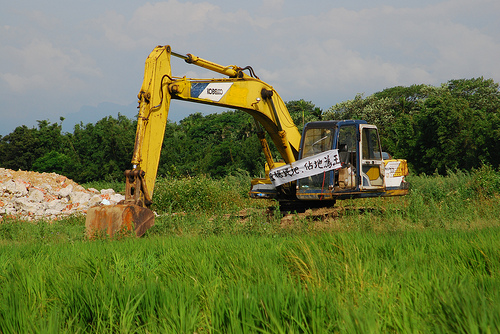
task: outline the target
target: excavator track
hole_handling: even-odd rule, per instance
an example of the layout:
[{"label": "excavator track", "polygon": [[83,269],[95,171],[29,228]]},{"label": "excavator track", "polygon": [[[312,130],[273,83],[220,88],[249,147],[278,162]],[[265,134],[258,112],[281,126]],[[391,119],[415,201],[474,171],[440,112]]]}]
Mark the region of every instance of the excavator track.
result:
[{"label": "excavator track", "polygon": [[280,210],[282,214],[294,213],[302,213],[310,209],[322,208],[327,207],[334,207],[336,201],[334,200],[300,201],[302,200],[279,200],[279,204]]}]

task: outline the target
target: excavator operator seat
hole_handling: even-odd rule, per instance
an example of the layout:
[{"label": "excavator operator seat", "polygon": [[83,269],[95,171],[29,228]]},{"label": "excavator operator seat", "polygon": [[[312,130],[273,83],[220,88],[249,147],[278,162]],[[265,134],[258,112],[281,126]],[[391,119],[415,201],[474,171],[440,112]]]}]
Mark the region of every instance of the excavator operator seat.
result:
[{"label": "excavator operator seat", "polygon": [[346,165],[350,163],[350,154],[348,150],[348,145],[346,144],[339,144],[339,154],[342,165]]}]

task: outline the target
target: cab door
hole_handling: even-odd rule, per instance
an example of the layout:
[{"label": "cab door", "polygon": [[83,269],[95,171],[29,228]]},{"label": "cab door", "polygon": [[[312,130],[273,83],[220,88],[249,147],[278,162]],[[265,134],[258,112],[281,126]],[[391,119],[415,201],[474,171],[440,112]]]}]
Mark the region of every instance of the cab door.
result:
[{"label": "cab door", "polygon": [[361,190],[383,190],[385,185],[384,180],[384,176],[385,174],[380,141],[377,128],[375,126],[366,124],[359,124],[360,138],[359,160],[361,165],[360,172],[360,183],[359,185]]},{"label": "cab door", "polygon": [[338,130],[337,143],[337,147],[339,150],[339,155],[341,163],[341,167],[338,171],[336,175],[338,188],[336,190],[340,192],[351,192],[357,189],[358,183],[357,171],[359,158],[358,149],[358,128],[356,123],[349,123],[345,124],[341,124]]},{"label": "cab door", "polygon": [[[334,137],[335,129],[331,127],[324,127],[311,127],[304,130],[301,159],[307,158],[312,156],[332,149]],[[318,195],[318,199],[323,197],[325,193],[331,193],[332,171],[328,171],[322,173],[298,180],[297,183],[297,197],[300,199],[311,199]],[[326,125],[330,123],[325,123]]]}]

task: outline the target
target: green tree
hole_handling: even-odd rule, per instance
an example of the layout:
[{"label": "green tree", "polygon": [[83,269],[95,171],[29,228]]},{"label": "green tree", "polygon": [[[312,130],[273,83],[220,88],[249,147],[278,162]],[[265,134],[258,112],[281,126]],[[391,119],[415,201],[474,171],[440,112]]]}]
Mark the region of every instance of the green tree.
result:
[{"label": "green tree", "polygon": [[322,118],[322,112],[321,108],[317,107],[310,101],[306,101],[302,99],[301,100],[289,101],[285,103],[288,110],[295,124],[298,128],[300,132],[302,132],[304,125],[309,122],[316,121],[320,121]]},{"label": "green tree", "polygon": [[43,172],[51,172],[67,176],[72,178],[71,174],[72,174],[74,164],[70,157],[63,153],[55,151],[51,151],[36,159],[32,166],[32,171]]},{"label": "green tree", "polygon": [[452,80],[448,82],[447,86],[453,96],[457,98],[462,98],[468,102],[470,108],[474,110],[474,114],[473,123],[469,125],[472,129],[475,146],[475,161],[489,164],[496,166],[500,166],[500,93],[499,84],[494,82],[493,79],[485,79],[479,76],[479,78]]},{"label": "green tree", "polygon": [[1,163],[3,167],[12,169],[31,170],[34,162],[40,157],[53,150],[57,151],[61,149],[61,143],[62,139],[61,130],[61,125],[44,120],[38,122],[38,127],[29,128],[24,125],[18,127],[11,133],[5,136],[0,139],[0,147]]},{"label": "green tree", "polygon": [[217,177],[244,170],[252,174],[258,174],[263,168],[265,160],[261,151],[260,144],[255,134],[255,125],[252,117],[247,113],[240,111],[225,111],[220,113],[203,116],[201,113],[193,114],[185,118],[178,124],[168,122],[162,148],[159,170],[160,175],[190,175],[205,174]]},{"label": "green tree", "polygon": [[37,149],[36,132],[36,128],[29,128],[24,125],[15,128],[13,132],[1,138],[0,150],[2,158],[2,166],[6,168],[17,170],[17,169],[30,170],[33,163],[37,158],[36,153]]},{"label": "green tree", "polygon": [[73,178],[78,182],[86,182],[96,180],[119,180],[124,178],[123,172],[131,167],[130,162],[132,156],[135,139],[136,122],[129,119],[122,115],[118,115],[117,119],[110,117],[106,117],[102,119],[95,124],[90,124],[83,125],[82,123],[75,125],[73,134],[67,136],[68,144],[70,148],[70,158],[74,161],[75,165],[73,172]]},{"label": "green tree", "polygon": [[436,171],[443,175],[449,170],[465,169],[469,170],[473,167],[478,167],[475,160],[475,155],[477,151],[477,142],[473,135],[474,111],[464,99],[460,98],[454,98],[448,89],[443,89],[440,93],[427,98],[425,102],[425,107],[418,118],[417,125],[417,136],[418,140],[410,157],[417,172],[432,173]]},{"label": "green tree", "polygon": [[[413,173],[445,173],[450,169],[472,169],[487,163],[497,168],[500,164],[500,96],[499,85],[492,80],[481,78],[452,80],[438,87],[423,85],[401,86],[385,89],[367,97],[359,94],[353,99],[336,104],[324,112],[311,102],[301,100],[286,102],[287,107],[293,120],[300,130],[305,122],[335,119],[363,119],[378,126],[381,136],[383,148],[397,157],[407,159]],[[106,117],[94,124],[77,124],[72,133],[61,134],[61,124],[39,121],[37,128],[18,127],[11,133],[0,138],[0,165],[7,168],[61,173],[79,182],[110,179],[122,179],[124,170],[129,168],[134,145],[136,122],[118,114],[118,118]],[[213,176],[221,176],[244,170],[253,175],[262,174],[265,161],[256,132],[256,126],[251,115],[241,111],[226,111],[221,113],[204,116],[200,113],[190,115],[178,123],[167,122],[159,167],[159,174],[175,176],[205,174]],[[268,139],[274,157],[279,159],[279,155],[271,140]]]},{"label": "green tree", "polygon": [[358,94],[354,99],[340,103],[328,109],[323,119],[363,119],[378,126],[383,148],[398,157],[407,159],[414,173],[445,173],[449,170],[478,168],[483,164],[500,165],[500,127],[499,118],[500,98],[499,85],[490,79],[474,78],[470,79],[451,80],[440,87],[424,85],[413,85],[409,87],[395,87],[386,89],[365,98]]},{"label": "green tree", "polygon": [[482,77],[478,78],[453,80],[448,81],[447,86],[453,97],[462,98],[466,100],[471,108],[480,111],[487,113],[498,113],[500,110],[500,95],[499,84],[494,82],[493,79],[485,79]]}]

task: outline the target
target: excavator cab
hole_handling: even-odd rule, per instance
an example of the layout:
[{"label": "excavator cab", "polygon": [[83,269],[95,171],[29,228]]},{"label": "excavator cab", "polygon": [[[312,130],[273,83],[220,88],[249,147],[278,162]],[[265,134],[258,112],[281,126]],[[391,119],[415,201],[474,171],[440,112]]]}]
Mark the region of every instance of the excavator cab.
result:
[{"label": "excavator cab", "polygon": [[[275,198],[287,207],[301,208],[331,205],[338,199],[385,196],[406,195],[408,188],[404,178],[408,173],[406,160],[384,160],[377,127],[362,120],[314,121],[306,124],[303,130],[298,159],[289,164],[281,164],[270,170],[266,170],[267,179],[262,179],[252,185],[251,196],[258,198]],[[289,190],[293,186],[295,191],[291,197]]]},{"label": "excavator cab", "polygon": [[367,124],[366,121],[356,120],[348,120],[346,121],[325,121],[308,123],[304,128],[298,162],[302,161],[315,164],[324,165],[326,161],[307,160],[320,153],[333,150],[338,154],[339,166],[332,170],[323,171],[319,170],[317,174],[303,178],[298,178],[296,186],[296,197],[300,200],[333,200],[347,198],[381,196],[386,196],[385,169],[377,126]]}]

